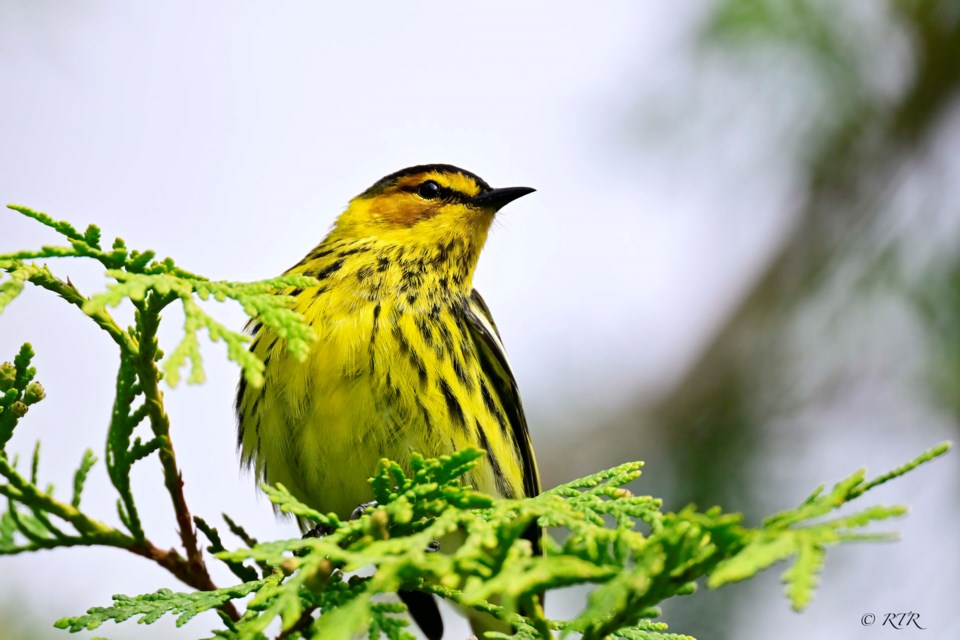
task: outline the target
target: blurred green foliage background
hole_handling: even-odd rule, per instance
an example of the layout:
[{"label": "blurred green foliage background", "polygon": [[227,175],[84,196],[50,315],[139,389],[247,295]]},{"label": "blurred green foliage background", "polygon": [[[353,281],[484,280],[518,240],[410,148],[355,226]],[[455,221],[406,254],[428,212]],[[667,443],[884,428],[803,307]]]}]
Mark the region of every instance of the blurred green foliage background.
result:
[{"label": "blurred green foliage background", "polygon": [[[956,434],[960,423],[960,222],[957,89],[960,84],[960,3],[945,1],[836,2],[815,0],[728,0],[705,7],[701,32],[691,43],[697,68],[679,94],[692,96],[676,114],[693,142],[709,152],[721,145],[750,145],[759,160],[753,178],[764,179],[764,158],[787,173],[789,222],[779,243],[756,272],[750,285],[679,380],[665,394],[626,405],[605,427],[602,447],[631,448],[648,462],[649,482],[672,503],[724,504],[757,514],[787,495],[801,470],[820,466],[803,458],[820,456],[834,442],[848,459]],[[760,608],[768,606],[770,583],[678,601],[666,619],[698,638],[744,638]],[[890,572],[876,572],[834,557],[843,567],[826,572],[827,583],[853,568],[863,575],[846,576],[844,637],[854,637],[858,610],[870,607],[854,593],[874,581],[897,580]],[[942,526],[958,522],[956,482],[942,490]],[[956,585],[957,549],[941,549],[950,584]],[[910,603],[918,611],[936,593],[932,590]],[[959,630],[956,613],[942,610],[953,618],[937,621]],[[663,103],[647,95],[645,105]]]}]

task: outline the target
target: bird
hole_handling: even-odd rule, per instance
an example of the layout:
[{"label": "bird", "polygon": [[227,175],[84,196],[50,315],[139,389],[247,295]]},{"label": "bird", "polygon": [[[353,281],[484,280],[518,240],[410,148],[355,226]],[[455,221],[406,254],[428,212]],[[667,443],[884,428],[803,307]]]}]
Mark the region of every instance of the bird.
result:
[{"label": "bird", "polygon": [[[253,320],[251,350],[265,365],[263,385],[256,389],[241,377],[235,402],[241,463],[263,482],[284,485],[297,499],[319,511],[346,518],[373,497],[368,480],[383,457],[407,467],[414,451],[431,458],[474,446],[487,454],[464,479],[477,490],[496,498],[531,498],[541,492],[540,477],[517,385],[490,310],[472,284],[478,260],[496,214],[509,203],[536,190],[528,187],[493,188],[476,174],[446,163],[411,166],[383,177],[350,201],[325,238],[287,273],[313,277],[316,285],[280,291],[294,298],[293,307],[315,331],[316,341],[302,363],[285,351],[282,337],[259,321]],[[440,640],[444,628],[433,595],[407,591],[399,595],[428,639]],[[534,525],[527,535],[538,553],[540,529]],[[484,625],[471,618],[475,634]]]}]

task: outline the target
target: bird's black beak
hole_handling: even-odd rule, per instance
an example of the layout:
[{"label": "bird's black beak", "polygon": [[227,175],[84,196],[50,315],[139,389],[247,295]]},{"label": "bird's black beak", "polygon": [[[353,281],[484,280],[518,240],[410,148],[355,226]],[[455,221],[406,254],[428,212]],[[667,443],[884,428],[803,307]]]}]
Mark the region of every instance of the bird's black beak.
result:
[{"label": "bird's black beak", "polygon": [[507,204],[523,196],[535,191],[535,189],[527,187],[510,187],[506,188],[494,189],[489,191],[482,193],[472,199],[472,203],[477,206],[490,209],[497,211]]}]

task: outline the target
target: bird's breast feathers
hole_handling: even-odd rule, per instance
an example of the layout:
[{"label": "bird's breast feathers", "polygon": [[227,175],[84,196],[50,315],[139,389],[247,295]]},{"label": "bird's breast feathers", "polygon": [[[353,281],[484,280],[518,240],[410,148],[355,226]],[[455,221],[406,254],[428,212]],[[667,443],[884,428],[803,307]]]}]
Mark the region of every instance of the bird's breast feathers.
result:
[{"label": "bird's breast feathers", "polygon": [[243,455],[267,482],[285,484],[298,498],[320,510],[346,515],[369,498],[368,479],[384,456],[404,464],[414,450],[430,457],[471,446],[485,448],[489,460],[467,479],[480,490],[493,495],[513,497],[525,494],[521,455],[506,420],[506,410],[479,364],[477,349],[465,313],[470,303],[464,296],[446,295],[437,287],[430,296],[409,287],[397,297],[376,297],[334,282],[296,292],[296,308],[315,329],[318,337],[307,360],[301,363],[286,355],[281,342],[263,328],[255,338],[254,352],[266,362],[265,386],[248,392],[239,400]]}]

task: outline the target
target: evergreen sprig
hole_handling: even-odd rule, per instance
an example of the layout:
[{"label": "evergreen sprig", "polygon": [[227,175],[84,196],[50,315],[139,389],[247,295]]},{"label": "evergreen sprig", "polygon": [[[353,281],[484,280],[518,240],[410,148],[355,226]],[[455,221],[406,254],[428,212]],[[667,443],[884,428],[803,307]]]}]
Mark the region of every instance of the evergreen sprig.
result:
[{"label": "evergreen sprig", "polygon": [[30,406],[44,399],[45,391],[39,383],[33,381],[37,371],[30,364],[34,354],[31,344],[24,344],[12,362],[0,363],[0,452],[4,449],[20,419],[25,416]]},{"label": "evergreen sprig", "polygon": [[[257,585],[244,617],[219,637],[241,639],[254,638],[279,617],[285,630],[303,628],[284,637],[341,638],[366,630],[371,637],[408,638],[398,602],[385,607],[377,598],[401,589],[418,589],[494,615],[517,626],[516,638],[549,638],[554,631],[582,633],[583,637],[662,640],[688,638],[667,632],[656,606],[670,597],[693,593],[696,580],[705,577],[710,588],[752,576],[780,560],[795,559],[783,577],[793,606],[800,611],[808,602],[827,548],[842,542],[887,538],[890,534],[862,534],[861,530],[873,522],[903,514],[904,508],[870,506],[856,513],[824,521],[818,520],[861,495],[860,488],[872,486],[861,471],[792,509],[773,516],[757,529],[743,527],[740,516],[716,508],[701,512],[689,507],[677,513],[661,512],[657,499],[634,495],[623,487],[638,478],[640,464],[629,464],[561,486],[530,500],[492,500],[462,484],[462,476],[484,455],[475,449],[435,459],[413,458],[409,476],[394,463],[383,461],[371,482],[381,502],[355,520],[344,521],[314,512],[281,488],[268,489],[272,501],[281,509],[329,529],[328,535],[265,543],[215,555],[232,564],[253,560],[268,568],[274,577],[237,586]],[[582,611],[566,620],[546,620],[535,606],[533,615],[521,616],[518,611],[532,606],[538,592],[573,585],[596,585]],[[534,519],[551,528],[564,542],[549,542],[545,556],[535,556],[523,532]],[[898,475],[946,452],[949,446],[940,444],[897,471]],[[116,602],[110,611],[120,619],[141,607],[137,598]],[[86,628],[107,618],[88,617],[102,608],[63,622],[73,628]],[[463,539],[455,548],[432,553],[433,540],[449,540],[452,535]],[[375,573],[361,576],[355,572],[373,566]],[[311,616],[309,625],[302,625],[303,615]]]},{"label": "evergreen sprig", "polygon": [[57,221],[47,214],[19,205],[8,205],[8,208],[36,221],[65,237],[71,246],[45,246],[38,250],[24,250],[3,257],[15,261],[61,257],[85,257],[95,259],[108,269],[122,270],[130,273],[151,274],[169,274],[192,279],[201,279],[201,277],[181,269],[175,265],[172,259],[155,260],[155,253],[149,250],[145,251],[129,250],[122,238],[116,238],[108,252],[101,247],[101,230],[95,225],[89,225],[83,233],[78,232],[72,224],[66,221]]},{"label": "evergreen sprig", "polygon": [[[160,564],[192,589],[181,593],[164,590],[138,596],[115,595],[113,604],[57,621],[56,627],[76,631],[133,618],[147,624],[172,614],[180,626],[204,611],[217,610],[224,625],[213,636],[233,640],[263,640],[266,629],[279,621],[282,638],[340,639],[363,631],[371,638],[412,639],[404,605],[387,597],[399,590],[419,590],[509,622],[514,632],[488,635],[532,640],[576,633],[589,640],[615,637],[630,640],[686,640],[658,620],[660,602],[693,593],[700,579],[712,588],[750,577],[780,561],[793,560],[783,576],[790,604],[800,611],[810,602],[828,548],[843,542],[889,540],[892,534],[867,531],[869,524],[904,514],[904,507],[871,506],[837,516],[836,511],[871,489],[947,452],[949,444],[941,444],[899,468],[868,481],[861,470],[826,490],[822,486],[798,507],[774,515],[755,528],[744,527],[740,515],[713,509],[664,512],[658,498],[633,494],[626,486],[639,479],[642,463],[627,463],[523,500],[494,500],[464,485],[464,478],[484,454],[472,449],[430,460],[413,454],[407,468],[384,459],[370,483],[376,502],[348,521],[303,505],[282,486],[262,487],[279,511],[296,517],[317,536],[260,543],[224,514],[227,527],[243,546],[229,551],[217,529],[189,512],[159,382],[176,383],[182,368],[190,364],[189,382],[203,381],[198,333],[226,342],[228,356],[240,365],[249,384],[262,384],[263,363],[247,350],[248,337],[217,322],[200,304],[208,300],[238,302],[251,319],[274,328],[297,359],[306,357],[313,334],[282,291],[315,283],[304,277],[285,277],[251,283],[214,282],[179,268],[171,259],[156,260],[152,251],[130,251],[120,239],[104,250],[99,229],[91,225],[84,231],[24,207],[10,207],[64,236],[68,244],[0,256],[0,312],[30,283],[53,292],[89,317],[120,348],[116,390],[104,454],[105,470],[117,494],[117,527],[85,513],[81,507],[84,488],[97,460],[91,449],[83,452],[68,500],[57,497],[52,486],[42,486],[39,442],[26,470],[6,450],[20,421],[45,396],[31,364],[33,349],[26,343],[10,363],[0,364],[0,493],[8,504],[0,515],[0,555],[62,547],[100,545],[121,548]],[[158,458],[176,518],[181,547],[155,544],[142,525],[130,476],[135,464],[153,455]],[[91,258],[106,267],[111,283],[101,292],[88,297],[36,260],[63,257]],[[537,595],[574,584],[593,588],[581,609],[558,621],[545,618]],[[185,315],[184,335],[165,361],[157,339],[161,311],[179,300]],[[241,583],[220,589],[211,580],[197,530],[208,539],[207,552],[227,565]],[[134,307],[135,325],[122,329],[109,314],[112,307],[128,303]],[[551,532],[541,540],[542,554],[536,554],[527,534],[535,523]]]},{"label": "evergreen sprig", "polygon": [[[115,239],[110,250],[104,250],[100,243],[101,231],[94,225],[89,225],[84,233],[80,233],[68,222],[54,220],[50,215],[17,205],[8,207],[59,233],[68,240],[70,246],[47,246],[0,256],[0,269],[9,275],[0,285],[0,312],[18,296],[26,281],[50,289],[78,306],[122,342],[121,347],[136,347],[109,316],[109,309],[129,300],[141,314],[148,312],[156,318],[162,309],[177,299],[181,302],[185,317],[183,337],[163,364],[163,370],[171,387],[177,385],[182,367],[190,364],[189,382],[199,383],[204,380],[200,354],[198,332],[205,330],[212,341],[223,341],[227,346],[228,357],[240,366],[248,382],[255,387],[262,386],[264,365],[247,348],[250,336],[228,329],[205,311],[197,302],[212,299],[219,302],[234,300],[242,306],[246,314],[274,330],[284,340],[290,354],[298,360],[304,359],[315,336],[311,327],[292,308],[293,298],[276,292],[315,285],[316,281],[308,276],[290,275],[251,283],[215,282],[178,267],[171,258],[157,260],[153,251],[129,250],[122,238]],[[57,280],[46,266],[24,261],[65,257],[92,258],[107,268],[107,276],[115,281],[103,291],[88,298],[80,295],[71,283]]]},{"label": "evergreen sprig", "polygon": [[73,632],[95,629],[107,621],[122,622],[139,615],[137,622],[141,624],[151,624],[167,614],[177,615],[176,626],[183,626],[198,614],[218,608],[230,600],[244,597],[267,585],[267,580],[249,582],[229,588],[187,593],[180,593],[167,589],[161,589],[153,593],[132,597],[121,595],[113,595],[113,606],[91,608],[86,615],[58,620],[53,626]]}]

